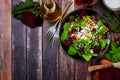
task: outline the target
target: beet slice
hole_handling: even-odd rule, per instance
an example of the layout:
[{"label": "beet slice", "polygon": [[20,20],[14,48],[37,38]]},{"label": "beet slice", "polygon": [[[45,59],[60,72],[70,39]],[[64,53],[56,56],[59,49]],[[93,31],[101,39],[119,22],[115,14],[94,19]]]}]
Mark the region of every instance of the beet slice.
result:
[{"label": "beet slice", "polygon": [[21,20],[21,22],[31,28],[36,28],[34,27],[41,26],[43,23],[43,19],[40,17],[35,17],[35,15],[30,11],[26,11],[22,13],[22,16],[20,20]]}]

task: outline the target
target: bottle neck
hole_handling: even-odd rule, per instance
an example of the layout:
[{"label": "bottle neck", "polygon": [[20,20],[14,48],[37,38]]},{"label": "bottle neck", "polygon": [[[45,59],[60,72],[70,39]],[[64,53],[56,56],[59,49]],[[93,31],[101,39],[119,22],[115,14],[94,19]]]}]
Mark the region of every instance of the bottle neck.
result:
[{"label": "bottle neck", "polygon": [[55,1],[53,0],[46,0],[44,4],[44,7],[48,13],[52,13],[55,12],[56,6]]}]

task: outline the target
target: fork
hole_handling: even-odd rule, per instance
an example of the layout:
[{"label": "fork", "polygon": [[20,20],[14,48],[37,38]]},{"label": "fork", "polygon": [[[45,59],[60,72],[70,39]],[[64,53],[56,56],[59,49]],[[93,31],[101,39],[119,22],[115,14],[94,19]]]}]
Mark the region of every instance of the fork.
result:
[{"label": "fork", "polygon": [[60,22],[59,22],[57,31],[55,32],[53,36],[52,47],[55,46],[57,47],[58,46],[60,42],[59,37],[59,32],[61,24],[61,19]]},{"label": "fork", "polygon": [[[61,18],[54,24],[56,25],[54,25],[48,29],[47,33],[45,35],[46,40],[50,40],[54,35],[56,31],[59,31],[57,30],[56,29],[56,28],[58,24],[62,18],[62,16],[63,18],[67,10],[70,6],[67,6],[67,7],[61,16]],[[66,3],[65,5],[70,5],[74,2],[68,2],[70,3]]]},{"label": "fork", "polygon": [[[61,22],[59,22],[57,31],[54,33],[53,38],[52,45],[58,46],[60,42],[59,38],[59,34],[61,23],[62,17],[60,21]],[[69,3],[67,7],[64,11],[63,18],[65,14],[69,9],[73,2],[72,2],[70,3]]]},{"label": "fork", "polygon": [[56,31],[56,26],[58,25],[59,21],[59,20],[51,27],[50,27],[45,35],[46,40],[50,40],[53,36]]}]

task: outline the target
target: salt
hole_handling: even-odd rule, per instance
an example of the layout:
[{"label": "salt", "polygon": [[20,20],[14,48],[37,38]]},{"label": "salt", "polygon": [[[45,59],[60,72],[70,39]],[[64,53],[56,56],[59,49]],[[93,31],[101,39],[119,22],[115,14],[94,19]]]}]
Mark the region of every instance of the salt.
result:
[{"label": "salt", "polygon": [[105,4],[110,8],[120,8],[120,0],[104,0]]}]

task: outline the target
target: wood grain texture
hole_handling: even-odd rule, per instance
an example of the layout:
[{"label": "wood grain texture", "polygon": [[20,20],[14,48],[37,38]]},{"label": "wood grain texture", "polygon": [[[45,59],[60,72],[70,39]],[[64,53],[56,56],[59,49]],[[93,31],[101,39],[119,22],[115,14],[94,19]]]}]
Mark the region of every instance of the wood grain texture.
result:
[{"label": "wood grain texture", "polygon": [[[27,71],[27,80],[42,80],[42,27],[40,26],[33,29],[29,28],[27,28],[27,59],[26,57],[27,65],[27,69],[26,67]],[[40,2],[41,5],[42,1],[43,0],[33,0],[36,1]]]},{"label": "wood grain texture", "polygon": [[[26,36],[27,32],[26,33],[27,29],[26,26],[22,24],[19,20],[16,20],[12,15],[12,80],[27,80],[27,73],[26,68],[27,64],[26,59],[27,54],[26,53],[27,47],[26,49],[27,42],[26,44],[27,40]],[[22,0],[12,0],[12,7],[20,2]]]},{"label": "wood grain texture", "polygon": [[[75,60],[69,56],[68,56],[66,52],[65,53],[61,46],[60,45],[59,49],[59,53],[58,56],[59,58],[58,59],[59,63],[58,61],[59,70],[59,74],[58,77],[59,75],[59,80],[75,80]],[[66,7],[66,5],[64,4],[68,3],[69,0],[65,0],[67,1],[63,0],[62,3],[62,11],[63,9],[63,12]],[[67,12],[66,15],[70,13],[70,12],[74,10],[74,2],[73,0],[70,1],[73,1],[73,3]]]},{"label": "wood grain texture", "polygon": [[[88,65],[91,65],[87,62],[84,62],[74,59],[67,55],[64,51],[61,46],[54,46],[56,47],[52,48],[52,41],[46,41],[44,36],[46,32],[50,26],[54,25],[54,23],[50,23],[44,22],[42,27],[39,26],[39,27],[32,29],[28,27],[21,23],[21,21],[17,20],[11,16],[11,6],[13,9],[13,6],[17,4],[21,1],[25,1],[23,0],[0,0],[0,80],[85,80],[87,75],[87,69]],[[99,13],[102,14],[106,9],[102,3],[102,2],[103,1],[99,0],[99,2],[95,5],[91,7]],[[63,10],[64,10],[65,2],[70,1],[68,0],[55,0],[62,9]],[[77,7],[73,4],[67,14],[72,11],[82,7]],[[111,34],[114,36],[113,39],[114,41],[115,37],[117,39],[120,35],[119,33],[115,33],[117,34]],[[40,2],[41,5],[44,0],[33,0]],[[70,0],[73,1],[75,0]]]},{"label": "wood grain texture", "polygon": [[[20,20],[16,20],[16,19],[12,17],[12,69],[13,67],[12,72],[12,80],[42,80],[42,28],[40,26],[36,28],[32,29],[28,27],[23,24],[22,24]],[[25,1],[23,0],[12,0],[12,7],[17,4],[21,1]],[[40,2],[41,4],[41,0],[34,0]]]},{"label": "wood grain texture", "polygon": [[42,75],[37,75],[40,74],[41,74],[42,62],[42,52],[40,51],[42,51],[40,46],[42,46],[41,40],[42,36],[39,35],[43,34],[41,32],[41,28],[36,28],[34,29],[28,29],[27,32],[27,79],[30,80],[41,80],[42,79]]},{"label": "wood grain texture", "polygon": [[26,72],[27,74],[26,69],[26,55],[27,57],[26,50],[26,27],[24,26],[23,25],[21,22],[14,19],[11,20],[15,23],[12,23],[12,79],[15,80],[22,80],[20,79],[25,80],[26,80],[26,74],[27,76]]},{"label": "wood grain texture", "polygon": [[[44,37],[46,32],[50,26],[55,25],[51,23],[52,24],[45,22],[44,21],[43,28],[43,65],[42,63],[43,67],[42,70],[43,68],[42,73],[43,71],[42,75],[43,73],[43,78],[41,79],[46,80],[58,80],[58,48],[57,47],[53,48],[52,47],[52,41],[49,41],[49,42],[45,40],[45,38]],[[56,0],[56,2],[61,8],[61,0]]]},{"label": "wood grain texture", "polygon": [[11,1],[9,0],[0,0],[0,80],[11,80]]}]

